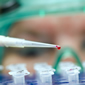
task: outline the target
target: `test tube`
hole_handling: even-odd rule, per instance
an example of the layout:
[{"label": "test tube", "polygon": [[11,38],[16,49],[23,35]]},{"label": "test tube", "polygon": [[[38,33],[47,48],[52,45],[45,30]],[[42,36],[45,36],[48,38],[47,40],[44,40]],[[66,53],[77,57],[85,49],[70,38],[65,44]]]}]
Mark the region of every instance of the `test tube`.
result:
[{"label": "test tube", "polygon": [[70,85],[75,85],[79,84],[79,72],[80,74],[79,70],[75,69],[69,69],[67,72],[68,76],[68,80]]},{"label": "test tube", "polygon": [[0,66],[0,70],[1,72],[4,68],[1,64]]},{"label": "test tube", "polygon": [[43,69],[42,68],[46,66],[48,64],[46,63],[36,63],[34,66],[34,70],[36,70],[36,75],[37,79],[40,79],[40,75],[39,71]]},{"label": "test tube", "polygon": [[82,64],[84,68],[84,73],[85,71],[85,61],[83,61]]},{"label": "test tube", "polygon": [[61,62],[59,65],[60,69],[60,73],[62,76],[63,77],[67,79],[68,79],[68,77],[67,75],[66,77],[67,73],[66,71],[74,67],[75,65],[71,62]]},{"label": "test tube", "polygon": [[54,72],[47,70],[43,70],[45,71],[41,71],[40,74],[40,78],[42,83],[48,85],[52,85],[52,76],[54,73]]},{"label": "test tube", "polygon": [[[62,76],[66,79],[67,82],[69,78],[72,76],[73,77],[72,79],[76,77],[76,80],[74,79],[74,81],[79,81],[78,74],[79,74],[79,70],[82,68],[76,65],[72,65],[72,64],[71,65],[69,64],[69,66],[66,66],[66,67],[65,66],[61,68],[62,71]],[[75,77],[73,77],[73,74]],[[73,73],[72,75],[70,74]],[[75,74],[74,74],[75,73]],[[66,76],[67,75],[67,76]]]},{"label": "test tube", "polygon": [[52,68],[53,67],[44,63],[40,64],[38,63],[37,65],[36,63],[34,69],[36,70],[38,74],[37,74],[42,84],[43,83],[45,85],[52,85],[52,75],[53,75],[55,70]]},{"label": "test tube", "polygon": [[22,63],[17,63],[19,64],[12,64],[7,66],[6,68],[7,70],[16,71],[26,69],[26,64]]},{"label": "test tube", "polygon": [[61,67],[65,66],[63,67],[70,66],[74,66],[74,63],[70,62],[60,62],[59,66]]},{"label": "test tube", "polygon": [[14,82],[15,85],[25,85],[25,75],[29,75],[30,73],[25,69],[26,70],[22,70],[13,72],[9,72],[10,75],[12,75]]}]

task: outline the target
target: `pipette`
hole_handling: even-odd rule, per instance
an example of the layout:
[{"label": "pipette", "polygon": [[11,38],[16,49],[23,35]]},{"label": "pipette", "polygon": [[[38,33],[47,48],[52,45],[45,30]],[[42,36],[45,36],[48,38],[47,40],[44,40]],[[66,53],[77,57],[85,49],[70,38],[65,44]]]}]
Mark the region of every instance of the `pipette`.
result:
[{"label": "pipette", "polygon": [[24,39],[14,38],[10,37],[0,36],[0,46],[13,47],[18,47],[22,48],[27,47],[34,47],[47,48],[57,48],[59,50],[62,48],[58,45],[50,44],[38,42],[26,40]]}]

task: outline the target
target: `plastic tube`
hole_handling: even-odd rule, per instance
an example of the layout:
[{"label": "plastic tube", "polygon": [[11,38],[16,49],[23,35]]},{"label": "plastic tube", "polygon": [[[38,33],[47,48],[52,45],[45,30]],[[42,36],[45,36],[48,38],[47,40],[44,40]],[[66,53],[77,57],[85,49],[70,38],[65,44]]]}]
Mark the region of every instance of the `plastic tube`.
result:
[{"label": "plastic tube", "polygon": [[34,69],[36,70],[37,74],[38,77],[43,84],[44,85],[44,84],[48,85],[52,85],[52,75],[53,75],[55,70],[49,65],[48,65],[45,63],[40,64],[42,63],[38,64],[40,63],[36,64],[35,63]]},{"label": "plastic tube", "polygon": [[12,64],[7,66],[6,68],[7,70],[16,71],[26,69],[26,64],[22,63],[17,63],[19,64]]},{"label": "plastic tube", "polygon": [[4,68],[1,64],[0,66],[0,70],[1,72]]},{"label": "plastic tube", "polygon": [[71,85],[75,85],[79,84],[79,74],[80,72],[76,69],[71,69],[67,71],[69,84]]},{"label": "plastic tube", "polygon": [[9,72],[10,75],[12,75],[14,82],[14,84],[18,85],[22,84],[20,85],[25,84],[25,77],[23,76],[31,74],[26,70],[19,70],[21,71]]}]

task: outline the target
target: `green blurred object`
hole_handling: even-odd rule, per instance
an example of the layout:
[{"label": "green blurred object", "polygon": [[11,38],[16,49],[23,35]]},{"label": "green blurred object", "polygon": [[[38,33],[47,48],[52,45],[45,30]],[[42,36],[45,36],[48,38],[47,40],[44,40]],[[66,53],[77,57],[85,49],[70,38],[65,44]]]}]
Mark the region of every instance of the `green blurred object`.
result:
[{"label": "green blurred object", "polygon": [[[0,14],[0,35],[8,35],[8,33],[13,23],[17,22],[21,20],[25,19],[29,18],[28,19],[34,16],[37,17],[35,16],[43,17],[47,15],[56,15],[60,16],[61,14],[61,16],[65,15],[69,14],[68,15],[72,14],[77,13],[85,12],[85,0],[16,0],[20,5],[21,6],[16,9],[11,11],[4,14]],[[11,1],[13,0],[0,0],[0,7],[5,6],[6,3]],[[1,57],[0,61],[1,59],[0,63],[1,63],[3,54],[4,54],[4,48],[2,47],[0,47],[0,57]],[[0,10],[1,12],[1,8]]]},{"label": "green blurred object", "polygon": [[68,47],[64,47],[66,48],[61,49],[59,53],[58,54],[57,56],[56,54],[56,60],[54,65],[53,68],[57,70],[55,71],[58,71],[58,66],[60,62],[63,58],[65,56],[71,56],[76,60],[77,64],[81,67],[81,71],[83,71],[84,68],[83,67],[81,61],[79,57],[73,49]]}]

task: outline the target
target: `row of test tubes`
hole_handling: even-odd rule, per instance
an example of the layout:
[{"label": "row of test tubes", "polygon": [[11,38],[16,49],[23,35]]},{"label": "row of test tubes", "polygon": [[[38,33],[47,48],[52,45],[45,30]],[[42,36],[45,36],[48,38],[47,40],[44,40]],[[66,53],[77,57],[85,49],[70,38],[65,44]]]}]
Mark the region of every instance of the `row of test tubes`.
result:
[{"label": "row of test tubes", "polygon": [[[46,63],[38,63],[34,65],[34,68],[36,71],[37,76],[36,74],[38,80],[39,78],[40,82],[38,82],[39,84],[40,85],[42,84],[43,85],[43,84],[48,85],[52,85],[52,75],[53,75],[55,70],[51,67],[53,66],[51,66]],[[9,65],[5,68],[9,70],[10,70],[9,75],[13,75],[12,76],[14,82],[13,83],[13,85],[26,85],[25,82],[25,75],[29,75],[31,73],[29,72],[28,72],[26,68],[26,64],[13,64]]]},{"label": "row of test tubes", "polygon": [[[67,79],[65,80],[69,82],[69,85],[75,85],[79,84],[79,75],[81,68],[80,67],[76,65],[71,62],[61,62],[59,65],[60,71],[61,76],[62,74],[62,78]],[[46,63],[37,63],[34,65],[34,69],[36,72],[36,77],[39,85],[53,85],[52,82],[52,74],[53,76],[55,71],[56,73],[55,69],[51,68],[53,67],[51,66]],[[12,64],[7,66],[6,69],[10,70],[9,75],[12,75],[13,81],[13,85],[26,85],[25,82],[25,76],[30,74],[30,73],[26,68],[26,64],[22,63],[20,64]],[[0,70],[3,69],[3,66],[0,66]],[[85,66],[85,62],[81,63],[84,65],[82,66]]]}]

